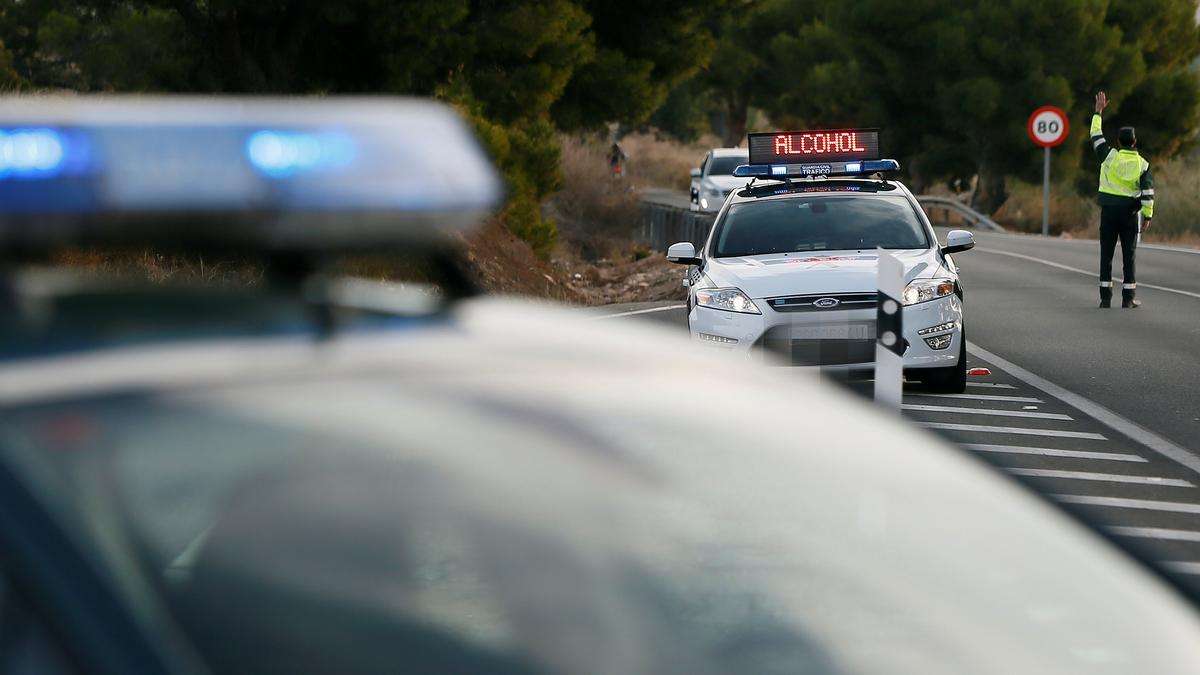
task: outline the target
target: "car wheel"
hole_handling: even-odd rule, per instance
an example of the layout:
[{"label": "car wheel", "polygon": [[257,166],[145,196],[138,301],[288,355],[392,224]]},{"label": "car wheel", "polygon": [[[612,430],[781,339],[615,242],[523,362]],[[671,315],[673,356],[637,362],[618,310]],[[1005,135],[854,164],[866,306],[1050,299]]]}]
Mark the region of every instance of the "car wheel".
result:
[{"label": "car wheel", "polygon": [[959,335],[959,355],[957,363],[953,366],[941,368],[931,369],[922,374],[921,379],[928,389],[935,393],[964,393],[966,388],[966,373],[965,332]]}]

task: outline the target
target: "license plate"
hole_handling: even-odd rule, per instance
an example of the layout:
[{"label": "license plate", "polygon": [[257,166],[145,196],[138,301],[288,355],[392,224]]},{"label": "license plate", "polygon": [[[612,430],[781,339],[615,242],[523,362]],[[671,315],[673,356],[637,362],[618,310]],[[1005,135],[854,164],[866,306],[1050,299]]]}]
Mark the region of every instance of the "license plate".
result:
[{"label": "license plate", "polygon": [[848,325],[793,326],[791,332],[792,339],[841,340],[864,340],[873,338],[871,326],[860,324],[850,324]]}]

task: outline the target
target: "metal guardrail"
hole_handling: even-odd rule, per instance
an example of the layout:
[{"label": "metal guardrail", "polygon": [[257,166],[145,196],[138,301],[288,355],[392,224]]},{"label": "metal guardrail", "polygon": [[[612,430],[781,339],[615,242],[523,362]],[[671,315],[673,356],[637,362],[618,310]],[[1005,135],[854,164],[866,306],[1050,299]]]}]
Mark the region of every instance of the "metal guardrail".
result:
[{"label": "metal guardrail", "polygon": [[931,211],[940,209],[947,214],[952,212],[958,215],[971,227],[978,229],[1004,233],[1005,229],[985,215],[974,210],[956,199],[945,197],[929,195],[919,195],[915,197],[930,217],[930,221],[934,221]]},{"label": "metal guardrail", "polygon": [[[691,241],[698,249],[703,245],[715,219],[715,213],[696,212],[660,201],[647,200],[642,203],[643,218],[640,227],[634,234],[635,238],[655,250],[664,251],[673,243]],[[952,212],[960,216],[970,228],[1004,233],[1004,228],[985,215],[952,198],[928,195],[922,195],[915,197],[933,221],[931,211],[939,209],[948,214]]]},{"label": "metal guardrail", "polygon": [[704,243],[715,219],[715,213],[694,212],[677,206],[657,202],[647,201],[642,204],[643,216],[641,226],[635,234],[635,238],[656,250],[665,252],[667,247],[676,242],[690,241],[699,249]]}]

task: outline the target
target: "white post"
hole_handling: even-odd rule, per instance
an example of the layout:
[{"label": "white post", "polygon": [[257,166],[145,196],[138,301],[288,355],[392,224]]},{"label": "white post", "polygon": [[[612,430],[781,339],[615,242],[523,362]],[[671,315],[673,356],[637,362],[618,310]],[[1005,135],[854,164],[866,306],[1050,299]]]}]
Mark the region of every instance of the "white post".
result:
[{"label": "white post", "polygon": [[874,392],[875,402],[898,411],[901,407],[903,388],[903,353],[905,349],[903,337],[902,314],[902,297],[904,286],[904,267],[900,260],[878,248],[878,291]]},{"label": "white post", "polygon": [[1042,235],[1048,237],[1049,210],[1050,198],[1050,179],[1051,157],[1051,147],[1044,147],[1044,170],[1043,203],[1043,212]]}]

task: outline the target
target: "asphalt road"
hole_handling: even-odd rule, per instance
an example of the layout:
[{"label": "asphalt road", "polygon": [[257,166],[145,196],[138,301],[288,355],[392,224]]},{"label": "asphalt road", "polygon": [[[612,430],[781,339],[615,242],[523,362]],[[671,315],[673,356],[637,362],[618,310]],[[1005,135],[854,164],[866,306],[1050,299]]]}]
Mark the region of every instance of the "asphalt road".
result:
[{"label": "asphalt road", "polygon": [[[954,442],[1082,518],[1120,546],[1157,565],[1180,584],[1200,595],[1200,382],[1200,253],[1145,246],[1138,253],[1140,309],[1099,309],[1095,272],[1098,243],[976,232],[977,249],[956,256],[966,289],[969,365],[991,368],[990,376],[973,377],[965,396],[933,395],[912,384],[905,391],[905,416]],[[679,303],[638,303],[601,309],[614,320],[658,321],[682,329],[687,325],[683,308]]]},{"label": "asphalt road", "polygon": [[659,204],[682,209],[689,209],[691,205],[688,194],[672,190],[658,189],[647,189],[642,192],[641,196],[643,201]]},{"label": "asphalt road", "polygon": [[1144,305],[1136,310],[1098,308],[1098,242],[984,233],[976,233],[977,249],[957,256],[966,289],[968,340],[1106,407],[1200,455],[1200,252],[1143,246],[1138,252],[1138,296]]}]

